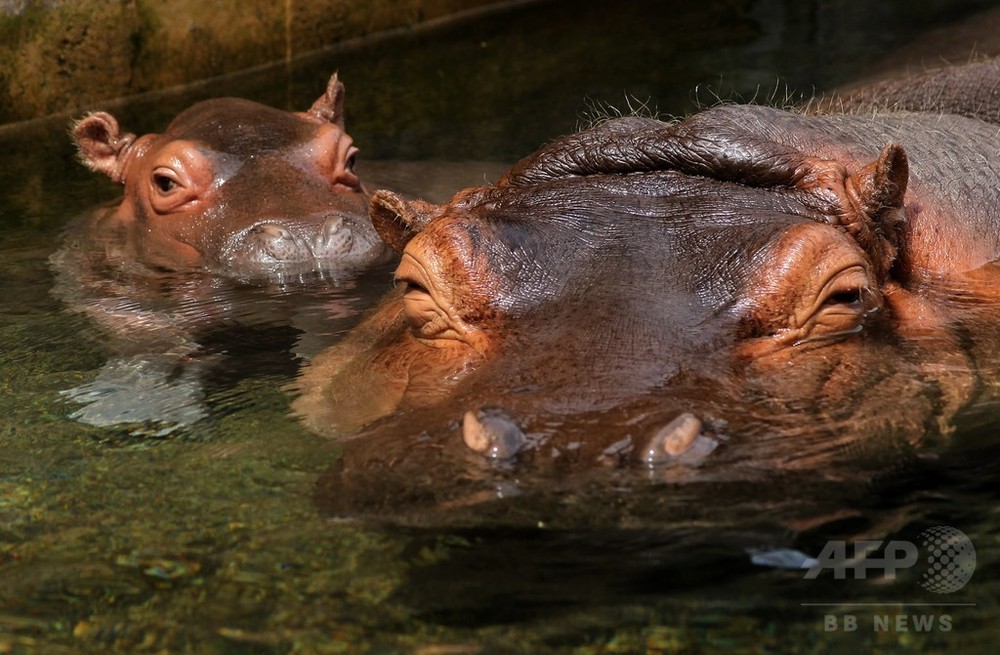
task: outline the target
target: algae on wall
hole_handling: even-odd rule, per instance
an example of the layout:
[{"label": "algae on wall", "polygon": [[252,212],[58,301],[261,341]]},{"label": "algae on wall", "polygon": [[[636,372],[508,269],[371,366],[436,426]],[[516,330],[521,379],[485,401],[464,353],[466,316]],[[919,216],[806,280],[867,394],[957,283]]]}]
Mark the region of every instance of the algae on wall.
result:
[{"label": "algae on wall", "polygon": [[135,51],[135,35],[141,32],[134,6],[130,3],[84,0],[56,5],[30,1],[19,3],[5,2],[5,8],[13,4],[23,5],[18,12],[6,11],[0,18],[0,122],[28,119],[74,107],[98,97],[102,91],[128,88]]},{"label": "algae on wall", "polygon": [[161,89],[273,62],[353,38],[432,19],[479,6],[501,4],[500,0],[0,0],[0,125],[81,108],[100,101]]}]

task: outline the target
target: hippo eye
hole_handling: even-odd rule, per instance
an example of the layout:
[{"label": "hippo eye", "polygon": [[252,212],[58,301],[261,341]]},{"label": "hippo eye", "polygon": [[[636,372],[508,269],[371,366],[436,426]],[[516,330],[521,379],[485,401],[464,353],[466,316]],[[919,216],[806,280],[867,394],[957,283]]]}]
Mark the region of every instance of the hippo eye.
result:
[{"label": "hippo eye", "polygon": [[429,294],[428,290],[421,284],[417,282],[413,281],[405,281],[405,293],[412,293],[410,292],[421,294]]},{"label": "hippo eye", "polygon": [[166,194],[176,189],[179,185],[178,181],[166,174],[157,172],[153,174],[153,182],[156,187],[161,193]]},{"label": "hippo eye", "polygon": [[828,306],[833,305],[845,305],[855,307],[859,307],[863,305],[864,301],[862,288],[852,288],[831,293],[824,301],[824,304]]},{"label": "hippo eye", "polygon": [[424,334],[428,327],[432,327],[440,312],[431,294],[423,284],[415,280],[396,277],[396,283],[404,283],[404,315],[412,328],[419,334]]},{"label": "hippo eye", "polygon": [[423,266],[410,254],[405,252],[395,273],[395,284],[405,285],[405,291],[402,297],[403,303],[403,314],[415,336],[430,341],[459,339],[459,335],[447,308],[441,305],[432,289],[431,280]]},{"label": "hippo eye", "polygon": [[823,295],[818,298],[811,315],[804,321],[805,335],[799,342],[851,334],[860,330],[867,316],[878,309],[879,301],[875,293],[866,283],[866,277],[861,267],[856,267],[840,275],[831,282]]},{"label": "hippo eye", "polygon": [[150,169],[149,175],[144,183],[143,194],[150,204],[154,212],[161,215],[170,214],[201,200],[211,193],[215,176],[214,169],[214,160],[191,143],[183,140],[178,140],[168,144],[155,154],[156,162]]}]

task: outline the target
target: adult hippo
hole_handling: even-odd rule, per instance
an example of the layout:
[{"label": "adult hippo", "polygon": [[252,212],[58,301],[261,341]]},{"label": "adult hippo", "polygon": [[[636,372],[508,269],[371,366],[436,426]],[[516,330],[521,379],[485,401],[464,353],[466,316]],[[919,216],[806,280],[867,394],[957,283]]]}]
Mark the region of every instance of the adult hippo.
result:
[{"label": "adult hippo", "polygon": [[[995,126],[970,118],[917,113],[810,116],[757,106],[722,106],[673,124],[639,118],[616,119],[552,143],[515,165],[494,185],[464,190],[443,206],[411,202],[381,191],[372,198],[371,217],[381,236],[401,254],[396,289],[348,338],[314,360],[301,378],[295,408],[312,430],[339,436],[344,455],[319,483],[318,502],[332,513],[406,513],[416,505],[454,505],[530,487],[533,471],[562,484],[566,473],[600,470],[602,466],[642,462],[669,479],[682,478],[714,451],[704,477],[798,470],[808,475],[865,477],[901,462],[900,453],[949,433],[952,416],[983,388],[974,366],[998,343],[993,313],[1000,251],[1000,173]],[[500,461],[519,460],[513,475],[469,461],[470,450]]]},{"label": "adult hippo", "polygon": [[77,228],[76,239],[100,241],[110,262],[170,270],[206,270],[241,277],[260,277],[282,272],[355,270],[386,261],[390,254],[372,228],[366,214],[368,196],[353,168],[357,149],[344,129],[344,87],[335,73],[329,80],[325,93],[305,112],[286,112],[243,99],[221,98],[199,102],[178,115],[161,134],[136,135],[122,130],[114,116],[101,111],[77,121],[72,132],[83,164],[124,186],[124,198],[98,211]]}]

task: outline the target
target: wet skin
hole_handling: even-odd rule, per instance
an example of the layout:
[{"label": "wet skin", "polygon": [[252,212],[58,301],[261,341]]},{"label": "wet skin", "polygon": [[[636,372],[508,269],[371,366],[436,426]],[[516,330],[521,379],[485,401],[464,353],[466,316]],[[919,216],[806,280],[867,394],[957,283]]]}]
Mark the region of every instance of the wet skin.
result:
[{"label": "wet skin", "polygon": [[77,230],[77,240],[101,244],[109,262],[171,271],[206,270],[242,278],[317,270],[339,272],[355,270],[386,261],[389,253],[372,229],[366,215],[368,196],[352,167],[357,149],[343,127],[344,86],[333,75],[327,89],[308,111],[291,113],[241,99],[223,98],[199,102],[176,117],[162,134],[136,135],[123,131],[113,115],[100,111],[77,122],[72,132],[84,164],[124,185],[123,199],[99,211]]},{"label": "wet skin", "polygon": [[837,110],[843,112],[877,108],[885,110],[948,113],[982,120],[996,124],[1000,122],[1000,103],[995,99],[1000,91],[1000,59],[988,59],[957,66],[948,66],[921,71],[913,74],[850,88],[829,98],[813,103],[813,107],[821,111]]},{"label": "wet skin", "polygon": [[393,254],[375,232],[367,216],[368,194],[353,169],[357,149],[343,128],[344,87],[334,74],[325,91],[306,112],[286,112],[242,99],[222,98],[199,102],[177,116],[161,134],[134,135],[121,129],[112,114],[97,112],[77,122],[73,132],[83,163],[123,185],[123,198],[82,216],[69,226],[63,247],[51,257],[56,281],[52,292],[72,311],[85,313],[102,329],[101,341],[113,354],[94,379],[62,393],[85,406],[69,410],[76,419],[99,426],[137,424],[141,432],[172,430],[192,424],[206,414],[204,380],[236,364],[226,357],[235,339],[255,335],[296,333],[298,356],[309,356],[312,342],[322,343],[332,324],[329,318],[317,326],[313,316],[337,317],[356,313],[350,295],[329,294],[330,288],[352,289],[358,273],[389,262]]},{"label": "wet skin", "polygon": [[[334,74],[322,96],[305,112],[289,113],[244,100],[225,98],[198,103],[176,117],[163,133],[137,136],[122,131],[112,115],[98,112],[76,123],[74,134],[84,163],[124,185],[123,199],[83,215],[69,227],[63,247],[52,256],[55,295],[72,311],[86,313],[101,329],[101,340],[113,355],[94,379],[62,393],[85,405],[71,412],[75,418],[94,425],[157,424],[157,430],[188,426],[206,414],[204,381],[237,363],[210,344],[225,344],[240,334],[296,333],[294,355],[305,359],[330,343],[342,319],[349,320],[371,301],[362,275],[384,280],[394,253],[377,235],[368,217],[368,194],[354,170],[356,148],[343,126],[344,87]],[[503,171],[498,165],[479,162],[389,162],[365,162],[365,177],[423,197],[448,198],[452,190]]]},{"label": "wet skin", "polygon": [[[1000,242],[996,158],[985,151],[997,128],[974,119],[913,114],[805,116],[759,107],[719,107],[672,125],[644,119],[619,119],[554,142],[514,166],[495,186],[466,189],[445,206],[411,203],[381,191],[372,198],[372,219],[383,238],[401,253],[396,290],[344,341],[317,358],[301,378],[296,410],[312,430],[341,437],[344,456],[319,483],[318,502],[333,513],[400,513],[413,504],[437,507],[495,495],[495,471],[469,462],[519,443],[518,480],[525,487],[532,471],[563,483],[567,474],[644,464],[657,448],[661,476],[683,476],[706,461],[672,461],[700,443],[713,476],[797,468],[864,477],[903,451],[948,432],[951,417],[982,389],[972,363],[997,340],[990,320]],[[694,417],[664,436],[661,429],[686,412]]]}]

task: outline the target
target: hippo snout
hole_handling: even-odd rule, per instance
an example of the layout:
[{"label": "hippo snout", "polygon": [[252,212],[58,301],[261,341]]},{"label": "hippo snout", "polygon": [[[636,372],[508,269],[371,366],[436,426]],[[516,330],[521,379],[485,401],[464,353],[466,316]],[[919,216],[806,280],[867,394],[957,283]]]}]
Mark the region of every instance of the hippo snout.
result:
[{"label": "hippo snout", "polygon": [[261,223],[247,230],[243,239],[233,245],[231,251],[233,261],[269,263],[292,263],[339,258],[349,254],[354,246],[354,234],[352,229],[342,216],[334,215],[324,219],[309,231],[298,226],[273,222]]},{"label": "hippo snout", "polygon": [[284,274],[302,269],[329,271],[341,270],[378,263],[386,260],[391,251],[376,235],[373,228],[343,213],[337,212],[293,220],[270,220],[250,226],[227,240],[220,263],[223,272],[244,277],[269,276],[276,273]]}]

